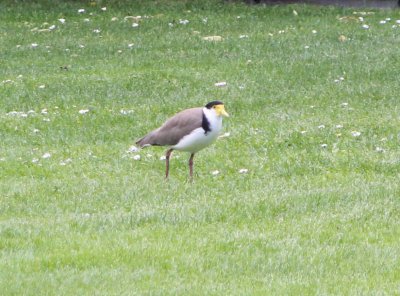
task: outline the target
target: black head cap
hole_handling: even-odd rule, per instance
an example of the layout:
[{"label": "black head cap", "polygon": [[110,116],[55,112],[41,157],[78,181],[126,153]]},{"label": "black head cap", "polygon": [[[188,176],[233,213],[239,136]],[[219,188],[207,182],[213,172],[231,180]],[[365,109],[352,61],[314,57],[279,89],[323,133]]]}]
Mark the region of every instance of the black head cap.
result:
[{"label": "black head cap", "polygon": [[223,105],[223,102],[219,101],[211,101],[213,102],[209,102],[205,107],[208,109],[211,109],[213,106],[218,105]]}]

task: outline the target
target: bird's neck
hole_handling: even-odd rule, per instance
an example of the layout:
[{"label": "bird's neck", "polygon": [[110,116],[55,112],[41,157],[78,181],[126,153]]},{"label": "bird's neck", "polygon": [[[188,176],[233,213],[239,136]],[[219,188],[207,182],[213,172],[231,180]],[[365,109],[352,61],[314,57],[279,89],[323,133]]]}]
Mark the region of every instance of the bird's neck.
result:
[{"label": "bird's neck", "polygon": [[212,132],[217,132],[221,129],[222,123],[222,118],[221,116],[217,116],[214,110],[206,109],[208,108],[203,108],[203,115],[202,126],[205,131],[205,133]]}]

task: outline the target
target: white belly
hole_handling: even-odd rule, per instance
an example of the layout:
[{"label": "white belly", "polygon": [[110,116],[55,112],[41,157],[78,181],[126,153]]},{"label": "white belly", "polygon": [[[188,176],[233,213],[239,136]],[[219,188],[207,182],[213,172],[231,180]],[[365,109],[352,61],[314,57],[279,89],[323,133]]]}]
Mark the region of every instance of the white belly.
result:
[{"label": "white belly", "polygon": [[191,133],[182,138],[179,143],[171,147],[172,149],[194,153],[195,153],[211,144],[217,139],[220,129],[215,128],[205,134],[204,129],[202,128],[197,128]]}]

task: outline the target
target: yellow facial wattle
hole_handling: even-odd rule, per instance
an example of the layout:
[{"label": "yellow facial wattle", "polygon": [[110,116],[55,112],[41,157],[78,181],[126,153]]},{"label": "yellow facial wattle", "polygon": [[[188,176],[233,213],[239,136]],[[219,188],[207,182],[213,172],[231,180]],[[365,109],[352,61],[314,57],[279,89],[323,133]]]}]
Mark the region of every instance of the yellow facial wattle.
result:
[{"label": "yellow facial wattle", "polygon": [[218,116],[222,116],[229,117],[229,115],[225,110],[224,105],[220,104],[222,105],[217,105],[214,107]]}]

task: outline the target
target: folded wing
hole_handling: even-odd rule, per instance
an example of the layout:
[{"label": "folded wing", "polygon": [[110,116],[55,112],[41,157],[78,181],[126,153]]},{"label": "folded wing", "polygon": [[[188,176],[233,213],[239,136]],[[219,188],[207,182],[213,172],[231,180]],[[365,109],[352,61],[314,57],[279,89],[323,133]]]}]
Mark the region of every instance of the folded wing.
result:
[{"label": "folded wing", "polygon": [[194,130],[198,128],[202,127],[202,123],[203,113],[202,108],[193,108],[182,111],[171,118],[166,121],[161,127],[151,132],[135,143],[142,147],[151,145],[162,146],[170,146],[175,145],[185,136],[189,134]]}]

